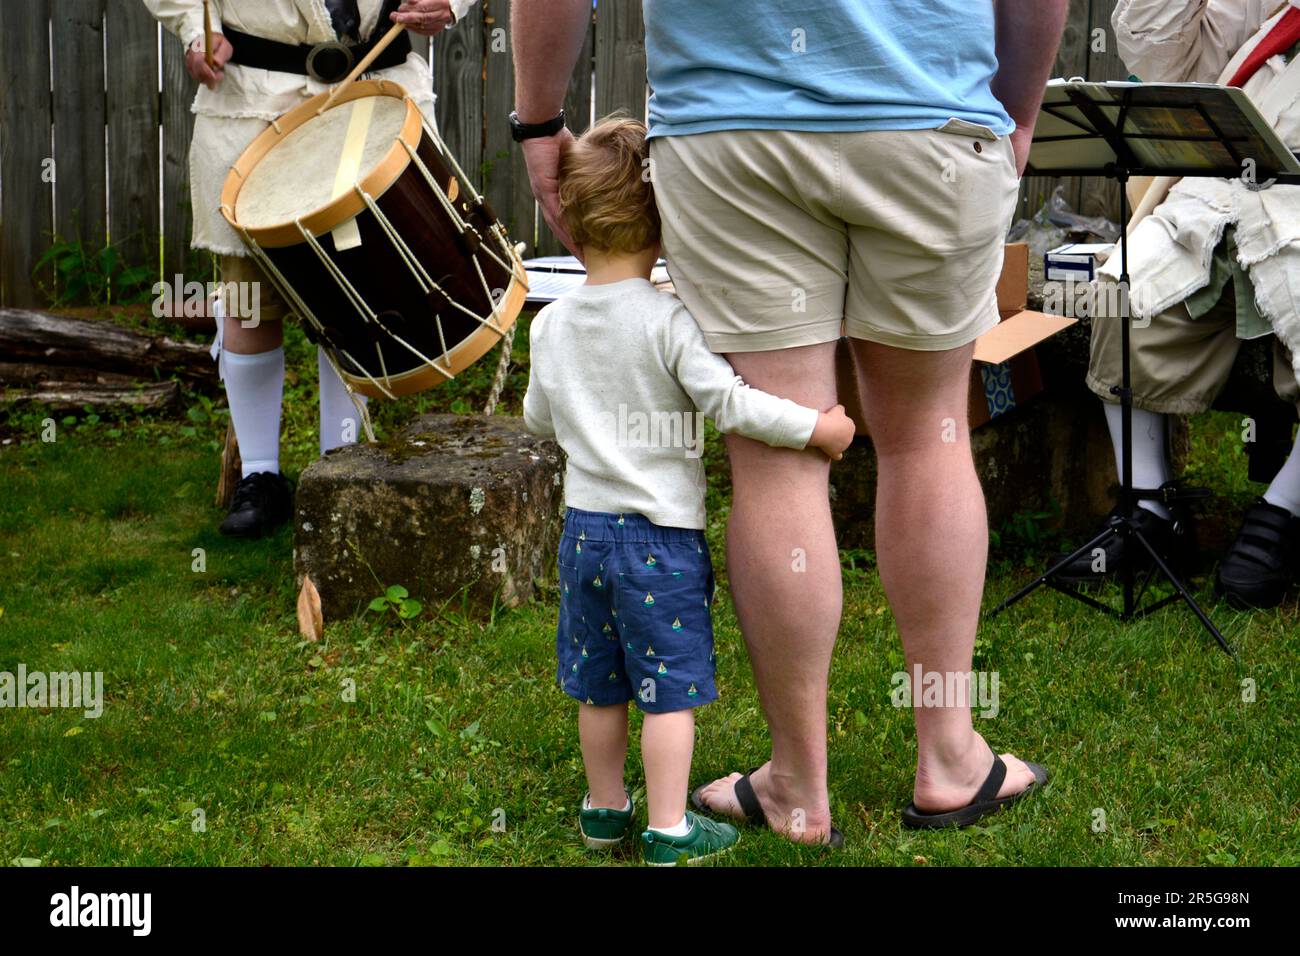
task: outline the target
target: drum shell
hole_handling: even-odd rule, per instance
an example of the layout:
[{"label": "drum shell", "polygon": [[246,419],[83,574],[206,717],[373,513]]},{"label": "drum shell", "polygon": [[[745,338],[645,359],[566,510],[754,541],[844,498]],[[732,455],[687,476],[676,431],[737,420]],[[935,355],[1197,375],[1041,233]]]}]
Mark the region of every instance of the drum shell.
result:
[{"label": "drum shell", "polygon": [[[427,294],[373,212],[367,208],[355,218],[362,245],[338,251],[332,232],[316,237],[321,247],[379,319],[368,323],[309,243],[263,249],[265,253],[326,330],[323,336],[350,382],[364,394],[381,395],[364,373],[384,382],[395,395],[424,390],[447,377],[426,365],[425,357],[455,374],[498,343],[501,334],[479,320],[492,316],[497,300],[507,305],[516,297],[514,275],[490,256],[478,256],[482,277],[443,207],[415,163],[411,163],[375,203],[439,289]],[[417,153],[439,184],[455,181],[432,140],[424,133]],[[456,188],[455,206],[481,236],[488,236],[493,223]],[[498,315],[492,321],[504,331],[519,312]],[[475,314],[471,316],[447,301],[447,297]],[[309,338],[319,337],[307,322]]]}]

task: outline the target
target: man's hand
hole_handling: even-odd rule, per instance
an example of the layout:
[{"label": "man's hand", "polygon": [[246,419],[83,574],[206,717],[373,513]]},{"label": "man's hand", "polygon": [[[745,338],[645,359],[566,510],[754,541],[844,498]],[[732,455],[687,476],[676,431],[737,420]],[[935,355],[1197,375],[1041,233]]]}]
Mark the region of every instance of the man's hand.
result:
[{"label": "man's hand", "polygon": [[[511,33],[515,70],[516,111],[520,120],[527,124],[543,124],[559,114],[583,43],[592,21],[592,0],[515,0],[511,7]],[[525,140],[522,145],[533,194],[539,203],[545,220],[558,239],[581,261],[584,256],[563,223],[559,207],[557,174],[561,147],[573,137],[566,129],[551,137]]]},{"label": "man's hand", "polygon": [[843,405],[836,405],[830,411],[820,413],[808,446],[818,448],[832,460],[837,461],[843,459],[843,453],[851,444],[856,433],[856,425],[847,415]]},{"label": "man's hand", "polygon": [[1016,166],[1018,175],[1023,177],[1028,163],[1035,130],[1034,126],[1018,126],[1010,135],[1011,141],[1015,155]]},{"label": "man's hand", "polygon": [[405,25],[412,32],[425,36],[434,37],[456,21],[451,8],[450,0],[403,0],[399,9],[391,15],[391,21]]},{"label": "man's hand", "polygon": [[214,67],[209,67],[206,61],[204,41],[201,36],[186,52],[186,64],[187,70],[193,79],[211,89],[215,89],[224,78],[224,68],[233,55],[233,47],[223,34],[213,33],[212,40]]},{"label": "man's hand", "polygon": [[563,220],[560,210],[558,188],[558,174],[560,154],[563,144],[573,140],[572,134],[567,128],[552,136],[526,140],[521,144],[529,175],[531,190],[540,207],[545,220],[555,235],[567,249],[581,261],[583,257],[581,249],[574,242]]}]

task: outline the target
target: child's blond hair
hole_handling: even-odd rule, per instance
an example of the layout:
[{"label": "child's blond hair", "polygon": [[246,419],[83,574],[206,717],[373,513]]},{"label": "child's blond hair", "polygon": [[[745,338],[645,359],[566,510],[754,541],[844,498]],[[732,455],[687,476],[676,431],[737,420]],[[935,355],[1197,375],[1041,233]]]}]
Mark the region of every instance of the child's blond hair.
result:
[{"label": "child's blond hair", "polygon": [[579,138],[566,144],[561,154],[558,175],[559,202],[564,220],[576,244],[608,252],[631,254],[645,250],[659,241],[661,228],[649,171],[647,129],[643,123],[624,116],[615,115],[598,122]]}]

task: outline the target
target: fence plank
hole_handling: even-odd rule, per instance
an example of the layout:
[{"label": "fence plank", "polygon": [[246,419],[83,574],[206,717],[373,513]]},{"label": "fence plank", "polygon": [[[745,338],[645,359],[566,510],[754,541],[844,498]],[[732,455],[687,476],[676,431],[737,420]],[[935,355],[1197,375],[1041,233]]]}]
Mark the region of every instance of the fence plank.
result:
[{"label": "fence plank", "polygon": [[[593,100],[593,87],[595,24],[594,18],[590,25],[566,94],[564,106],[568,128],[576,135],[580,135],[590,126]],[[567,251],[556,238],[539,214],[537,224],[538,238],[536,252],[537,256],[566,255]]]},{"label": "fence plank", "polygon": [[522,150],[518,149],[511,138],[508,117],[514,103],[514,76],[512,47],[509,41],[511,0],[492,0],[490,11],[484,21],[486,29],[486,79],[484,113],[484,163],[488,170],[484,193],[509,231],[512,241],[526,243],[525,255],[531,255],[536,248],[536,209],[529,185]]},{"label": "fence plank", "polygon": [[646,114],[646,52],[641,0],[601,0],[596,17],[595,55],[596,114],[598,118],[622,109],[633,117],[644,121]]},{"label": "fence plank", "polygon": [[578,64],[571,77],[565,100],[566,121],[569,128],[575,135],[581,135],[591,124],[593,100],[593,90],[595,63],[595,20],[593,16],[578,56]]},{"label": "fence plank", "polygon": [[126,262],[132,265],[160,266],[159,100],[158,27],[140,0],[106,0],[106,48],[108,52],[108,201],[110,238]]},{"label": "fence plank", "polygon": [[[0,201],[0,304],[29,309],[44,304],[32,276],[33,266],[50,241],[53,224],[53,185],[43,180],[44,164],[51,155],[51,110],[48,0],[27,0],[22,4],[6,3],[0,6]],[[48,272],[38,280],[51,282]]]},{"label": "fence plank", "polygon": [[[1089,48],[1088,78],[1093,81],[1126,80],[1130,74],[1118,54],[1118,46],[1110,21],[1117,0],[1091,0],[1090,30],[1104,29],[1104,47],[1099,50]],[[1091,178],[1083,182],[1080,201],[1077,207],[1082,214],[1090,216],[1101,215],[1116,221],[1120,218],[1120,200],[1118,186],[1112,179]]]},{"label": "fence plank", "polygon": [[185,272],[189,261],[193,219],[188,158],[193,131],[194,118],[191,109],[198,85],[189,77],[184,60],[184,50],[180,41],[170,34],[163,34],[163,82],[160,109],[162,126],[163,242],[163,276],[168,277]]},{"label": "fence plank", "polygon": [[51,6],[53,66],[56,81],[54,91],[54,134],[56,167],[55,232],[68,241],[81,241],[91,253],[103,246],[107,231],[105,139],[106,101],[104,75],[103,21],[104,0],[60,0]]},{"label": "fence plank", "polygon": [[483,29],[482,8],[476,6],[453,28],[445,31],[437,37],[433,45],[437,122],[440,133],[449,150],[476,186],[482,188],[483,52]]}]

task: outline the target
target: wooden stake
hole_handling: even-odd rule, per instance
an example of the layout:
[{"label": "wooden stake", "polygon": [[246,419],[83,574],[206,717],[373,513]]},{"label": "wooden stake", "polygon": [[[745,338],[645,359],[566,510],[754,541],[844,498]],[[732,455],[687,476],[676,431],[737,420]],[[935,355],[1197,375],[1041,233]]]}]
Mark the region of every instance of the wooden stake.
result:
[{"label": "wooden stake", "polygon": [[242,478],[242,463],[233,424],[228,424],[224,447],[221,455],[219,477],[216,496],[216,506],[224,510],[228,509],[236,486]]}]

